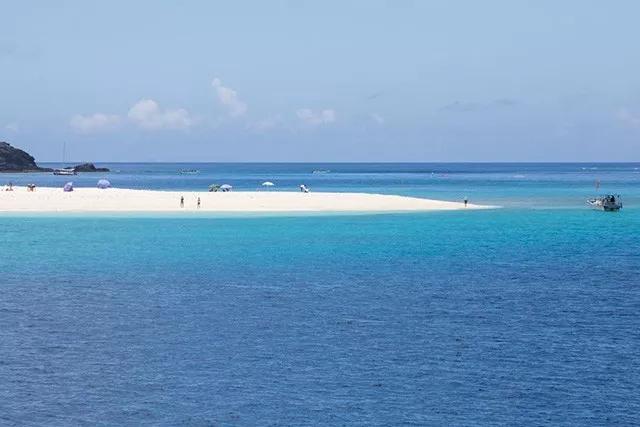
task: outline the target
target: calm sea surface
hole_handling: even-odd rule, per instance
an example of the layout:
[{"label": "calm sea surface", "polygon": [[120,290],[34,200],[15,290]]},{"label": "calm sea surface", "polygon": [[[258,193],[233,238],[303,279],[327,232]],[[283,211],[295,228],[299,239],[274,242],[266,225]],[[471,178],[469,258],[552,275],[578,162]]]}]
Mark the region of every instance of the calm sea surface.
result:
[{"label": "calm sea surface", "polygon": [[[502,205],[499,210],[375,215],[164,215],[106,216],[0,215],[0,425],[541,425],[634,425],[640,414],[640,164],[108,164],[114,172],[73,176],[76,187],[91,186],[105,176],[117,187],[194,191],[225,182],[240,190],[254,190],[265,180],[274,181],[277,191],[294,191],[302,182],[315,191],[354,191],[399,194]],[[618,214],[588,210],[584,199],[596,193],[595,180],[600,180],[600,192],[621,193],[625,207]],[[2,181],[62,186],[68,178],[42,174],[0,175]],[[198,174],[179,174],[188,169],[200,170]]]}]

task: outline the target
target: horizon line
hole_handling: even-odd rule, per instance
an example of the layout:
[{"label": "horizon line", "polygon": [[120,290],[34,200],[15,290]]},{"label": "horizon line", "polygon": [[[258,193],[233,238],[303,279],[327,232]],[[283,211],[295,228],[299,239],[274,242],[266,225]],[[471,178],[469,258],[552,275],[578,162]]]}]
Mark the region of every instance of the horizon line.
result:
[{"label": "horizon line", "polygon": [[58,161],[37,161],[36,164],[56,164],[71,163],[75,164],[90,163],[99,164],[110,163],[122,164],[133,163],[156,164],[258,164],[640,164],[640,160],[634,161],[176,161],[103,161],[69,160],[64,162]]}]

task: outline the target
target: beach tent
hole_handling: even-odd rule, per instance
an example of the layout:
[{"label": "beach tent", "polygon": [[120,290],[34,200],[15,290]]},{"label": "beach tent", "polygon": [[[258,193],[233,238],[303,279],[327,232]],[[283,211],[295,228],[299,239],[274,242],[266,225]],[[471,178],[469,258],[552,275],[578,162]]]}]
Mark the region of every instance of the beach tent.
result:
[{"label": "beach tent", "polygon": [[271,187],[275,186],[274,182],[266,181],[261,184],[264,187]]},{"label": "beach tent", "polygon": [[97,188],[102,189],[106,189],[111,187],[111,182],[105,179],[100,179],[97,183]]},{"label": "beach tent", "polygon": [[224,184],[220,186],[220,189],[224,192],[230,191],[232,188],[232,186],[228,184]]},{"label": "beach tent", "polygon": [[65,192],[69,192],[73,191],[73,182],[68,182],[64,185],[63,190]]}]

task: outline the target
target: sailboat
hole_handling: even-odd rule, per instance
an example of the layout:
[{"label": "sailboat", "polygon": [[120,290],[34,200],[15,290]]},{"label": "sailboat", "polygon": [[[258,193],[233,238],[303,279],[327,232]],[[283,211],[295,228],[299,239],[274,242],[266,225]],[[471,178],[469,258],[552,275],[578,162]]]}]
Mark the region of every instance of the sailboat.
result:
[{"label": "sailboat", "polygon": [[[77,173],[73,167],[63,167],[65,168],[60,168],[54,169],[53,174],[56,175],[61,175],[66,176],[77,175]],[[65,158],[66,156],[66,142],[63,143],[62,163],[65,164],[66,162]]]},{"label": "sailboat", "polygon": [[59,169],[54,169],[53,174],[56,175],[64,175],[68,176],[73,175],[77,175],[77,173],[74,168],[63,168]]}]

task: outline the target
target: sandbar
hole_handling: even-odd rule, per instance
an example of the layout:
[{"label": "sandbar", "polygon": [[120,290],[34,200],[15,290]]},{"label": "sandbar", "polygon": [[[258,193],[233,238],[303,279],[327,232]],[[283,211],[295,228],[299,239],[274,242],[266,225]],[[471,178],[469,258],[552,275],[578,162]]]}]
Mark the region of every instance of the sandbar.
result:
[{"label": "sandbar", "polygon": [[[39,187],[32,192],[23,187],[14,187],[14,191],[0,191],[0,212],[179,212],[183,211],[220,212],[408,212],[493,208],[485,206],[470,203],[465,207],[463,202],[444,201],[403,196],[363,193],[317,192],[257,191],[205,192],[144,190],[116,188],[102,189],[77,187],[71,192],[63,192],[62,188]],[[184,207],[180,206],[180,198],[184,196]],[[200,208],[196,205],[200,197]]]}]

